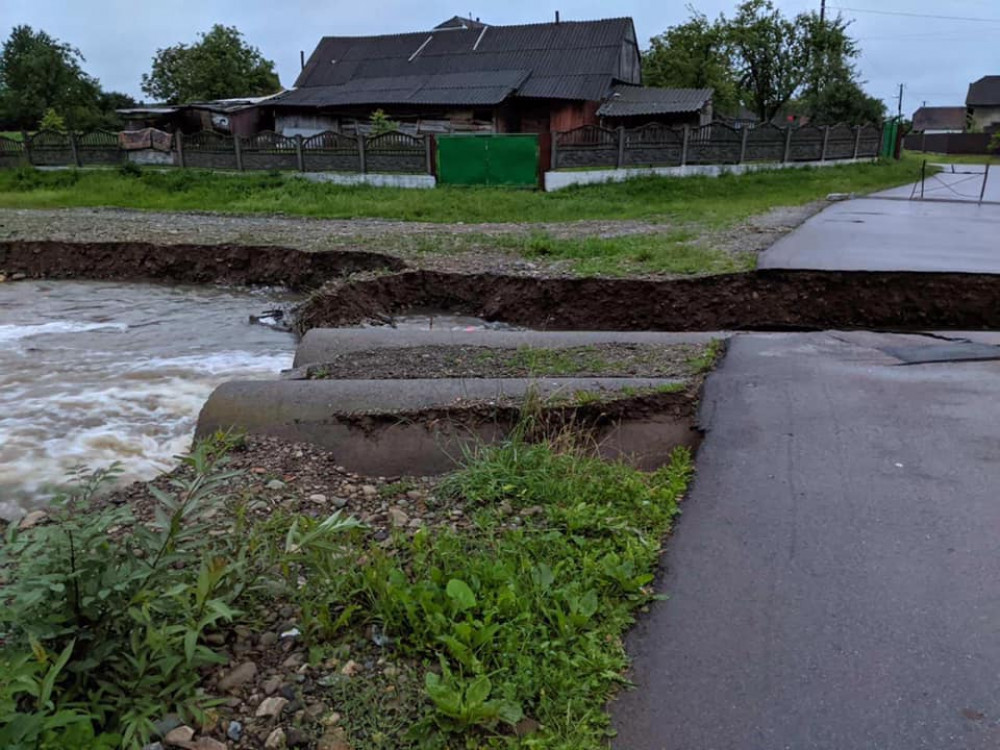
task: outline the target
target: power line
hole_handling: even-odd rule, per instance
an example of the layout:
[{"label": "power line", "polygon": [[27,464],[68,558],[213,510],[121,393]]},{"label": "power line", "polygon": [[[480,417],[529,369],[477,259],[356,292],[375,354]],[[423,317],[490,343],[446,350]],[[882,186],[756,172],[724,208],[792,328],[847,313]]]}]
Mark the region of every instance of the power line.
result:
[{"label": "power line", "polygon": [[1000,18],[967,17],[927,14],[899,11],[892,11],[865,9],[855,8],[840,6],[828,6],[837,10],[859,13],[931,19],[975,22],[988,23],[1000,23]]}]

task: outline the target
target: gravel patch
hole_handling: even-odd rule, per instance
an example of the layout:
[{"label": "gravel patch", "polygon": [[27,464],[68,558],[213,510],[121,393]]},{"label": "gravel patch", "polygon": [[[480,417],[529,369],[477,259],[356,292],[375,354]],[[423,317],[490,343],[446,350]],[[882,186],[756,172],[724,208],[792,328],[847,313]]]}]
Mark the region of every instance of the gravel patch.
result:
[{"label": "gravel patch", "polygon": [[565,348],[524,347],[515,349],[499,349],[483,346],[438,345],[350,352],[324,363],[309,366],[306,373],[309,379],[379,379],[468,378],[575,377],[648,377],[679,378],[695,374],[696,364],[691,361],[705,354],[707,346],[690,344],[667,346],[621,343],[609,343]]},{"label": "gravel patch", "polygon": [[638,220],[535,223],[450,223],[410,222],[369,219],[336,220],[278,216],[246,216],[211,213],[163,213],[107,208],[37,209],[0,209],[0,241],[23,240],[50,240],[64,242],[151,242],[161,244],[218,244],[275,245],[309,251],[362,250],[396,255],[415,267],[458,272],[500,272],[509,274],[546,275],[568,273],[571,263],[567,261],[524,260],[515,251],[496,246],[502,241],[542,234],[558,239],[667,234],[680,230],[695,231],[694,244],[734,252],[760,252],[827,205],[824,200],[798,207],[776,209],[727,230],[713,230],[695,225]]}]

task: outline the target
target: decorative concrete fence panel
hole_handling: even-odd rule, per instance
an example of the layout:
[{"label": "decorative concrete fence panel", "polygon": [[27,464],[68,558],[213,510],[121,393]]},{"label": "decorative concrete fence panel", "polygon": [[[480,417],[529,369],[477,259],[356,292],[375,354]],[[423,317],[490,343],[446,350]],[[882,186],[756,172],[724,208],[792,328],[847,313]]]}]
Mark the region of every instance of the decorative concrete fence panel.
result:
[{"label": "decorative concrete fence panel", "polygon": [[686,163],[696,165],[733,164],[740,163],[741,159],[743,140],[742,131],[724,123],[716,122],[696,128],[690,129]]},{"label": "decorative concrete fence panel", "polygon": [[805,126],[792,131],[788,161],[822,161],[825,129],[814,126]]},{"label": "decorative concrete fence panel", "polygon": [[240,156],[237,150],[238,141],[234,141],[233,137],[209,131],[203,131],[195,134],[183,136],[180,151],[182,157],[181,166],[198,168],[217,169],[240,169]]},{"label": "decorative concrete fence panel", "polygon": [[389,132],[364,138],[365,163],[363,171],[374,173],[428,173],[431,167],[429,142],[424,138],[410,135],[400,132]]},{"label": "decorative concrete fence panel", "polygon": [[364,172],[361,158],[362,144],[358,137],[327,131],[302,140],[303,169],[308,172],[321,171]]},{"label": "decorative concrete fence panel", "polygon": [[624,159],[624,166],[676,166],[681,165],[684,151],[684,131],[655,123],[651,123],[640,128],[625,130]]},{"label": "decorative concrete fence panel", "polygon": [[0,136],[0,168],[15,168],[27,163],[25,151],[23,142],[4,136]]},{"label": "decorative concrete fence panel", "polygon": [[869,125],[862,127],[860,133],[858,157],[877,157],[880,152],[883,137],[881,128]]},{"label": "decorative concrete fence panel", "polygon": [[242,168],[246,170],[296,170],[301,168],[300,153],[301,147],[300,138],[288,137],[269,131],[265,131],[252,136],[239,137],[242,162]]},{"label": "decorative concrete fence panel", "polygon": [[858,129],[844,124],[840,124],[830,127],[826,142],[825,159],[839,160],[853,158],[857,142]]},{"label": "decorative concrete fence panel", "polygon": [[76,165],[76,159],[73,144],[68,134],[49,130],[43,130],[31,135],[26,136],[25,142],[27,146],[31,163],[37,166],[53,166]]},{"label": "decorative concrete fence panel", "polygon": [[552,158],[556,168],[601,167],[614,167],[619,165],[619,131],[592,125],[587,125],[569,131],[556,133],[553,139]]},{"label": "decorative concrete fence panel", "polygon": [[110,131],[99,130],[73,136],[76,140],[76,150],[78,162],[81,166],[110,165],[122,164],[125,160],[125,152],[120,148],[118,134]]},{"label": "decorative concrete fence panel", "polygon": [[746,147],[744,151],[744,161],[749,162],[784,162],[786,147],[788,143],[789,129],[785,128],[780,128],[770,123],[765,124],[751,129],[746,130]]},{"label": "decorative concrete fence panel", "polygon": [[634,129],[619,128],[614,130],[595,126],[586,126],[569,131],[553,133],[552,169],[662,167],[685,166],[718,166],[754,163],[816,162],[877,157],[882,129],[872,126],[861,128],[841,124],[829,127],[779,127],[769,123],[755,128],[736,128],[720,121],[699,127],[672,127],[654,123]]}]

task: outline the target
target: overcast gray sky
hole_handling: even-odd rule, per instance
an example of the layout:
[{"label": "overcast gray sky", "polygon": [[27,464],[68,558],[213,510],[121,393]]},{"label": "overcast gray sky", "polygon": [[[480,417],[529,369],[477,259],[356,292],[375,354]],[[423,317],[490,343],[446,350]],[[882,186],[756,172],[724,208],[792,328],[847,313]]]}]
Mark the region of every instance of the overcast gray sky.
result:
[{"label": "overcast gray sky", "polygon": [[[643,48],[650,37],[688,17],[683,0],[639,0],[612,3],[593,0],[509,0],[503,3],[462,0],[351,2],[344,0],[177,0],[150,3],[131,0],[104,0],[97,4],[80,0],[0,0],[0,28],[5,38],[14,24],[30,24],[78,47],[86,58],[86,69],[108,89],[124,91],[141,99],[140,80],[157,48],[192,40],[215,23],[234,25],[269,58],[276,61],[283,86],[292,85],[299,67],[299,49],[309,54],[322,35],[361,35],[423,30],[455,14],[477,16],[494,25],[549,21],[558,8],[564,19],[583,20],[625,15],[632,16]],[[885,100],[894,112],[899,83],[905,83],[904,110],[908,115],[925,100],[930,105],[963,105],[968,83],[986,74],[1000,74],[1000,2],[993,0],[828,0],[831,11],[854,19],[853,32],[864,50],[860,65],[869,92]],[[693,4],[711,17],[732,10],[737,0],[704,0]],[[820,0],[778,0],[777,4],[790,15],[819,5]],[[975,21],[882,14],[887,13],[964,17]]]}]

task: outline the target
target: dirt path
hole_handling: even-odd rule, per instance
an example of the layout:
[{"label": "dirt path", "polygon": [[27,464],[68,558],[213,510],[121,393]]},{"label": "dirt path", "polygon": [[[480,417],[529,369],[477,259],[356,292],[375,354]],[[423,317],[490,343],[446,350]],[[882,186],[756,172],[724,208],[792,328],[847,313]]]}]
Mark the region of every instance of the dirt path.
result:
[{"label": "dirt path", "polygon": [[67,242],[150,242],[162,244],[222,244],[277,245],[310,251],[360,249],[394,254],[421,268],[457,271],[496,271],[537,274],[564,273],[567,269],[565,262],[526,261],[509,248],[511,238],[528,238],[539,233],[558,239],[663,234],[682,229],[695,231],[694,243],[725,250],[760,252],[827,205],[825,200],[798,207],[776,209],[728,229],[635,220],[546,223],[490,223],[484,224],[409,222],[368,219],[337,220],[266,216],[243,216],[207,213],[161,213],[116,209],[0,209],[0,240],[51,240]]}]

